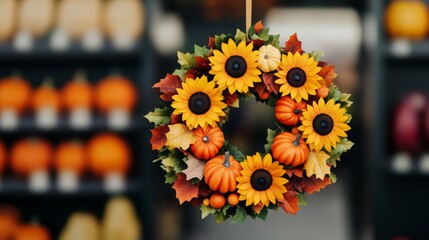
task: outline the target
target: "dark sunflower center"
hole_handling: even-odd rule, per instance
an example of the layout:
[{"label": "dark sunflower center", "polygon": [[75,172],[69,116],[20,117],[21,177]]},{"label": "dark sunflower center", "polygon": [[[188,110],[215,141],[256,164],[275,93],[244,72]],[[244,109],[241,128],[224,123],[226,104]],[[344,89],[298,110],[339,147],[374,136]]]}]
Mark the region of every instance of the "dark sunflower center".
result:
[{"label": "dark sunflower center", "polygon": [[313,123],[313,129],[314,129],[316,133],[323,136],[329,134],[332,130],[334,126],[333,121],[333,120],[329,115],[325,114],[320,114],[314,118]]},{"label": "dark sunflower center", "polygon": [[300,68],[293,68],[288,71],[286,78],[289,85],[296,88],[300,87],[304,85],[306,81],[306,73]]},{"label": "dark sunflower center", "polygon": [[209,97],[206,93],[200,92],[195,92],[190,98],[188,102],[189,109],[190,109],[192,113],[199,115],[206,113],[210,108],[211,106],[211,102]]},{"label": "dark sunflower center", "polygon": [[226,62],[225,66],[225,70],[228,75],[232,77],[237,78],[242,77],[246,72],[247,68],[247,64],[244,58],[240,56],[231,56]]},{"label": "dark sunflower center", "polygon": [[260,191],[264,191],[268,189],[269,189],[272,184],[272,177],[270,173],[267,170],[261,169],[254,171],[251,177],[251,185],[253,189]]}]

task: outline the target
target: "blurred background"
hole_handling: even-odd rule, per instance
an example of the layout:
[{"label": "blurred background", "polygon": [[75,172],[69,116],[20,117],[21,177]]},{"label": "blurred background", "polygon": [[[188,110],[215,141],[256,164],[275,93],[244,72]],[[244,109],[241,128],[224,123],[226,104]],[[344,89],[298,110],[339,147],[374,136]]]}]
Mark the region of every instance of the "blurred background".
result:
[{"label": "blurred background", "polygon": [[[142,117],[158,103],[152,85],[178,66],[176,51],[192,51],[194,44],[205,45],[211,35],[231,33],[245,25],[245,0],[12,0],[0,0],[0,240],[124,240],[147,239],[173,240],[216,239],[279,239],[310,240],[385,239],[394,240],[429,239],[427,218],[429,211],[429,106],[428,98],[429,28],[428,0],[253,0],[253,21],[261,20],[275,34],[281,34],[281,45],[296,31],[305,51],[324,50],[325,60],[335,65],[339,77],[334,81],[342,90],[353,94],[353,120],[349,137],[356,145],[344,157],[336,172],[339,182],[309,197],[308,204],[295,217],[281,212],[270,212],[266,221],[249,220],[242,224],[215,224],[212,218],[201,221],[199,209],[187,204],[179,206],[174,190],[165,184],[162,170],[151,162],[155,155],[149,143],[151,125]],[[247,102],[233,112],[224,130],[226,137],[247,154],[262,150],[266,137],[266,129],[273,125],[273,110],[263,104]]]}]

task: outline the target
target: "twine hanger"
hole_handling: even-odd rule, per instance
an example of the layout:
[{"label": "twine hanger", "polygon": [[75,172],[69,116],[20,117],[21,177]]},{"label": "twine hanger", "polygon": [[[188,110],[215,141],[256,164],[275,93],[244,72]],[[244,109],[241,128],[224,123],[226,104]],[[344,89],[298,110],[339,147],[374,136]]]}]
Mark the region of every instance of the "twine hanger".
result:
[{"label": "twine hanger", "polygon": [[246,33],[248,33],[250,26],[251,28],[252,20],[252,0],[246,0]]}]

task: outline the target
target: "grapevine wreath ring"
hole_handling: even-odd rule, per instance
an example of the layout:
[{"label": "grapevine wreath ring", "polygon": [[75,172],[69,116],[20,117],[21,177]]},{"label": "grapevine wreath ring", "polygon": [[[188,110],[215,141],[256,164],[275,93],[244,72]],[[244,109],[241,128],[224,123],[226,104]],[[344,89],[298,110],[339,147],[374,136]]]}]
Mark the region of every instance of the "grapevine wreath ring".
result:
[{"label": "grapevine wreath ring", "polygon": [[[351,116],[348,111],[352,103],[349,99],[351,95],[342,92],[332,83],[336,76],[333,66],[321,61],[323,51],[315,51],[306,54],[301,48],[301,43],[294,33],[283,47],[279,45],[279,35],[270,35],[268,29],[259,22],[251,26],[247,34],[239,30],[234,34],[225,34],[209,38],[209,44],[203,47],[196,45],[194,53],[178,53],[178,61],[181,67],[158,82],[152,87],[159,89],[162,106],[147,114],[146,118],[154,124],[151,141],[152,149],[158,151],[158,158],[153,162],[160,162],[161,167],[166,173],[166,183],[173,184],[179,203],[189,202],[201,208],[203,218],[212,213],[218,223],[230,218],[232,223],[244,221],[247,215],[253,218],[265,219],[269,209],[283,208],[286,213],[295,215],[301,206],[306,205],[306,197],[336,181],[336,176],[331,170],[335,167],[342,154],[351,148],[353,144],[347,138]],[[220,127],[227,121],[230,108],[239,108],[239,102],[250,99],[262,102],[275,108],[276,129],[268,129],[267,143],[264,152],[246,156],[225,139]]]}]

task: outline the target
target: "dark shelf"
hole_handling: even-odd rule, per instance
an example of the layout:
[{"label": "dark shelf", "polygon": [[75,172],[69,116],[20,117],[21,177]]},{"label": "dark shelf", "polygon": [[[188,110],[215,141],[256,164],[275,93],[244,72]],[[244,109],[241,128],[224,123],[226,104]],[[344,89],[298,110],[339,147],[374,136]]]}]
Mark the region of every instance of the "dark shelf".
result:
[{"label": "dark shelf", "polygon": [[413,59],[429,59],[429,40],[423,41],[397,40],[391,40],[393,41],[388,41],[382,46],[385,57],[393,59],[402,59],[406,60]]},{"label": "dark shelf", "polygon": [[29,189],[27,181],[22,180],[10,179],[4,180],[1,182],[0,193],[0,198],[17,197],[15,196],[28,197],[34,197],[38,196],[43,197],[62,196],[67,197],[95,197],[99,196],[103,197],[108,196],[119,194],[134,195],[140,194],[144,188],[142,183],[137,180],[128,180],[125,187],[124,191],[118,192],[108,192],[103,188],[103,184],[101,180],[89,180],[85,179],[80,182],[80,186],[78,190],[74,192],[69,192],[69,193],[60,191],[56,186],[55,179],[52,178],[50,183],[51,185],[49,190],[42,192],[34,192]]}]

